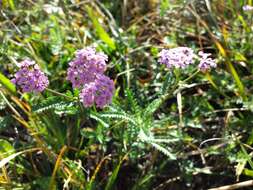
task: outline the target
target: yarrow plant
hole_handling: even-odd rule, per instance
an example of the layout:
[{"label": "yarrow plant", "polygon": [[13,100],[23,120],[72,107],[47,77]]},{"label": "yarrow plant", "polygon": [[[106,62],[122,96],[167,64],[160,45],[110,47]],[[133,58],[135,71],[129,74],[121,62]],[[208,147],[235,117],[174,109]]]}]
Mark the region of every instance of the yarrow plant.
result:
[{"label": "yarrow plant", "polygon": [[22,92],[37,92],[35,93],[42,92],[49,84],[49,82],[47,76],[41,71],[39,67],[34,61],[27,59],[17,64],[19,65],[16,65],[20,68],[19,71],[16,72],[15,77],[11,81],[15,84],[20,88],[21,88]]},{"label": "yarrow plant", "polygon": [[165,66],[170,69],[174,67],[175,68],[179,68],[183,69],[192,64],[196,61],[194,60],[199,60],[199,64],[198,67],[200,71],[205,72],[211,68],[215,68],[217,65],[215,60],[209,57],[211,54],[200,51],[197,56],[191,48],[185,47],[176,47],[178,48],[173,48],[168,50],[164,49],[158,54],[159,57],[158,62],[161,64],[167,65]]},{"label": "yarrow plant", "polygon": [[107,104],[111,103],[114,90],[114,84],[112,80],[103,74],[106,69],[106,62],[108,59],[107,55],[101,52],[97,52],[94,48],[88,47],[77,51],[74,60],[69,63],[69,67],[67,73],[67,80],[71,81],[73,88],[81,88],[80,98],[85,108],[86,107],[90,107],[95,103],[99,108],[103,108]]}]

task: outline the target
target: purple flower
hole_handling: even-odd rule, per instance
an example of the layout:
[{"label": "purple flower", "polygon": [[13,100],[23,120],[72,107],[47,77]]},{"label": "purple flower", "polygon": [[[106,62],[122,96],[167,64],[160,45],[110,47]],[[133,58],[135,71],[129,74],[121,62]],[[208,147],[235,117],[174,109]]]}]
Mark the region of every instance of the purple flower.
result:
[{"label": "purple flower", "polygon": [[193,63],[195,55],[192,49],[187,47],[178,47],[176,48],[175,48],[167,50],[163,49],[159,54],[158,56],[159,56],[158,62],[162,64],[164,64],[169,68],[175,67],[176,68],[184,68],[189,65]]},{"label": "purple flower", "polygon": [[86,84],[80,94],[80,98],[83,103],[83,104],[85,107],[89,107],[93,105],[95,103],[98,107],[102,108],[106,105],[110,103],[111,103],[113,94],[115,89],[114,88],[114,84],[112,80],[108,77],[102,74],[98,74],[100,75],[97,75],[95,81],[90,83]]},{"label": "purple flower", "polygon": [[41,71],[39,67],[34,61],[27,59],[23,61],[19,63],[18,62],[19,71],[16,72],[15,77],[11,81],[15,84],[20,88],[21,88],[22,92],[41,92],[48,86],[49,82],[47,76]]},{"label": "purple flower", "polygon": [[89,47],[81,50],[78,50],[76,53],[75,59],[69,63],[69,67],[67,71],[67,80],[71,81],[73,88],[76,88],[81,87],[86,84],[95,80],[97,74],[103,74],[106,69],[106,62],[108,59],[107,55],[101,52],[97,53],[94,48]]},{"label": "purple flower", "polygon": [[89,47],[84,49],[76,51],[75,59],[69,63],[70,67],[68,68],[67,75],[67,80],[71,81],[73,88],[83,88],[79,96],[82,102],[85,107],[90,107],[94,104],[101,108],[110,103],[111,103],[114,90],[114,84],[112,80],[103,74],[106,69],[106,62],[108,58],[104,53],[100,52],[96,52],[94,48]]},{"label": "purple flower", "polygon": [[214,69],[217,66],[216,61],[216,60],[209,57],[212,54],[208,53],[205,53],[201,51],[197,54],[200,56],[200,62],[198,66],[199,69],[203,72],[207,71],[208,70],[213,67]]},{"label": "purple flower", "polygon": [[243,8],[243,11],[253,11],[253,6],[248,5],[244,5],[246,6],[243,6],[242,10]]}]

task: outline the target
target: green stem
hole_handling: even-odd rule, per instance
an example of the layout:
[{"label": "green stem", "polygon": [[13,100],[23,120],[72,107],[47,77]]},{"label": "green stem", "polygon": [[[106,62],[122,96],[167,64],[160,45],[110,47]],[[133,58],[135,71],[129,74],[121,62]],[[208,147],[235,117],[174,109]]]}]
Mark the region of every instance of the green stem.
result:
[{"label": "green stem", "polygon": [[82,113],[86,113],[83,111],[85,111],[83,106],[79,97],[78,98],[78,105],[81,111],[80,115],[82,115]]},{"label": "green stem", "polygon": [[18,112],[11,104],[5,96],[3,92],[0,90],[0,95],[1,95],[3,99],[9,107],[14,113],[15,115],[21,118],[22,118],[20,114]]},{"label": "green stem", "polygon": [[187,78],[185,80],[181,81],[181,83],[185,83],[197,75],[200,71],[199,69],[197,70],[191,75]]},{"label": "green stem", "polygon": [[68,99],[73,99],[73,98],[68,96],[64,94],[48,88],[46,88],[47,91],[59,96],[61,96]]},{"label": "green stem", "polygon": [[196,71],[191,75],[189,77],[182,81],[180,81],[175,85],[174,86],[170,91],[161,97],[161,103],[160,101],[158,108],[157,106],[157,110],[164,102],[165,101],[170,97],[171,97],[171,94],[179,87],[177,86],[181,86],[179,85],[185,83],[188,81],[198,74],[200,71],[201,70],[198,70]]}]

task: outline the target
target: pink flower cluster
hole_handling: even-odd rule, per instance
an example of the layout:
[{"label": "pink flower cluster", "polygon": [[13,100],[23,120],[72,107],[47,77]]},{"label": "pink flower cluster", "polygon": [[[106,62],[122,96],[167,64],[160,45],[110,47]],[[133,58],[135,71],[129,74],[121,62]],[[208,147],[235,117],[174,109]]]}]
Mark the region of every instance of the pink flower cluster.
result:
[{"label": "pink flower cluster", "polygon": [[244,5],[246,6],[243,6],[242,10],[243,8],[243,11],[253,11],[253,6],[248,5]]},{"label": "pink flower cluster", "polygon": [[14,77],[11,81],[19,87],[24,92],[41,92],[48,86],[49,82],[47,76],[42,72],[37,64],[35,64],[35,62],[28,59],[26,59],[18,64],[18,66],[20,69],[15,75],[15,79]]},{"label": "pink flower cluster", "polygon": [[162,64],[164,64],[169,68],[175,67],[176,68],[184,68],[193,63],[194,53],[192,49],[187,47],[179,47],[175,48],[168,50],[163,49],[159,54],[159,58],[160,57],[158,61]]},{"label": "pink flower cluster", "polygon": [[[74,60],[69,63],[69,67],[67,71],[67,80],[71,81],[73,88],[83,88],[80,94],[80,98],[85,107],[90,107],[95,103],[98,107],[102,108],[107,104],[111,103],[114,90],[114,84],[112,80],[108,77],[104,75],[106,68],[106,63],[108,59],[107,55],[101,52],[97,52],[94,48],[89,47],[78,51],[77,50]],[[15,78],[11,80],[15,84],[24,92],[41,92],[47,87],[49,83],[48,79],[45,74],[41,71],[39,67],[34,61],[27,59],[18,64],[19,70],[15,75]]]},{"label": "pink flower cluster", "polygon": [[167,66],[167,68],[180,68],[184,69],[185,68],[189,65],[194,63],[196,58],[197,59],[199,60],[199,64],[198,67],[202,72],[206,72],[208,70],[213,67],[214,69],[217,65],[216,64],[216,60],[213,59],[209,57],[212,54],[205,53],[201,51],[197,54],[200,56],[197,56],[191,48],[185,47],[176,47],[178,48],[173,48],[168,50],[164,49],[158,54],[159,57],[158,62]]},{"label": "pink flower cluster", "polygon": [[83,103],[84,107],[90,107],[95,103],[98,107],[102,108],[111,102],[114,91],[114,84],[112,80],[103,74],[106,69],[106,62],[108,58],[104,53],[97,53],[94,48],[89,47],[84,49],[77,51],[74,60],[69,63],[69,67],[67,73],[67,80],[71,81],[73,88],[83,88],[80,94],[80,98]]},{"label": "pink flower cluster", "polygon": [[106,69],[106,62],[109,58],[103,53],[96,53],[95,49],[89,47],[81,50],[78,50],[76,53],[75,59],[69,63],[70,68],[69,66],[67,73],[67,80],[71,81],[73,88],[76,88],[81,87],[86,84],[95,80],[97,74],[103,74]]},{"label": "pink flower cluster", "polygon": [[94,101],[98,107],[102,108],[107,104],[111,102],[112,97],[114,90],[114,84],[112,80],[110,80],[110,78],[104,75],[99,74],[94,81],[87,84],[84,87],[80,94],[80,98],[83,103],[85,107],[89,107],[93,105]]}]

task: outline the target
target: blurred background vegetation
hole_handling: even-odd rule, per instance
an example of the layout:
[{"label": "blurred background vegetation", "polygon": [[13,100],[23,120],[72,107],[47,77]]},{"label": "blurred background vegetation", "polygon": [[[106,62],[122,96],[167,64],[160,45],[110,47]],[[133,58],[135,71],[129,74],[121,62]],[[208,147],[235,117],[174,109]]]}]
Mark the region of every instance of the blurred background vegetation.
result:
[{"label": "blurred background vegetation", "polygon": [[[241,9],[245,5],[253,5],[253,0],[38,0],[2,0],[0,6],[0,164],[0,189],[76,189],[137,190],[141,189],[168,190],[202,190],[253,179],[252,149],[253,135],[253,94],[252,81],[253,63],[253,12]],[[71,97],[77,96],[78,90],[72,90],[70,83],[66,81],[66,69],[76,50],[92,45],[109,55],[107,74],[115,81],[116,91],[112,105],[104,110],[85,110],[76,102],[67,100],[49,92],[38,95],[20,93],[9,81],[16,69],[16,63],[27,57],[35,60],[50,78],[50,88]],[[175,83],[193,74],[194,68],[190,68],[180,73],[169,71],[157,63],[157,54],[163,48],[171,48],[185,46],[211,53],[218,61],[218,68],[210,72],[199,74],[184,85],[171,93],[170,97],[163,102],[159,102],[161,96],[171,89]],[[180,106],[182,113],[177,113]]]}]

